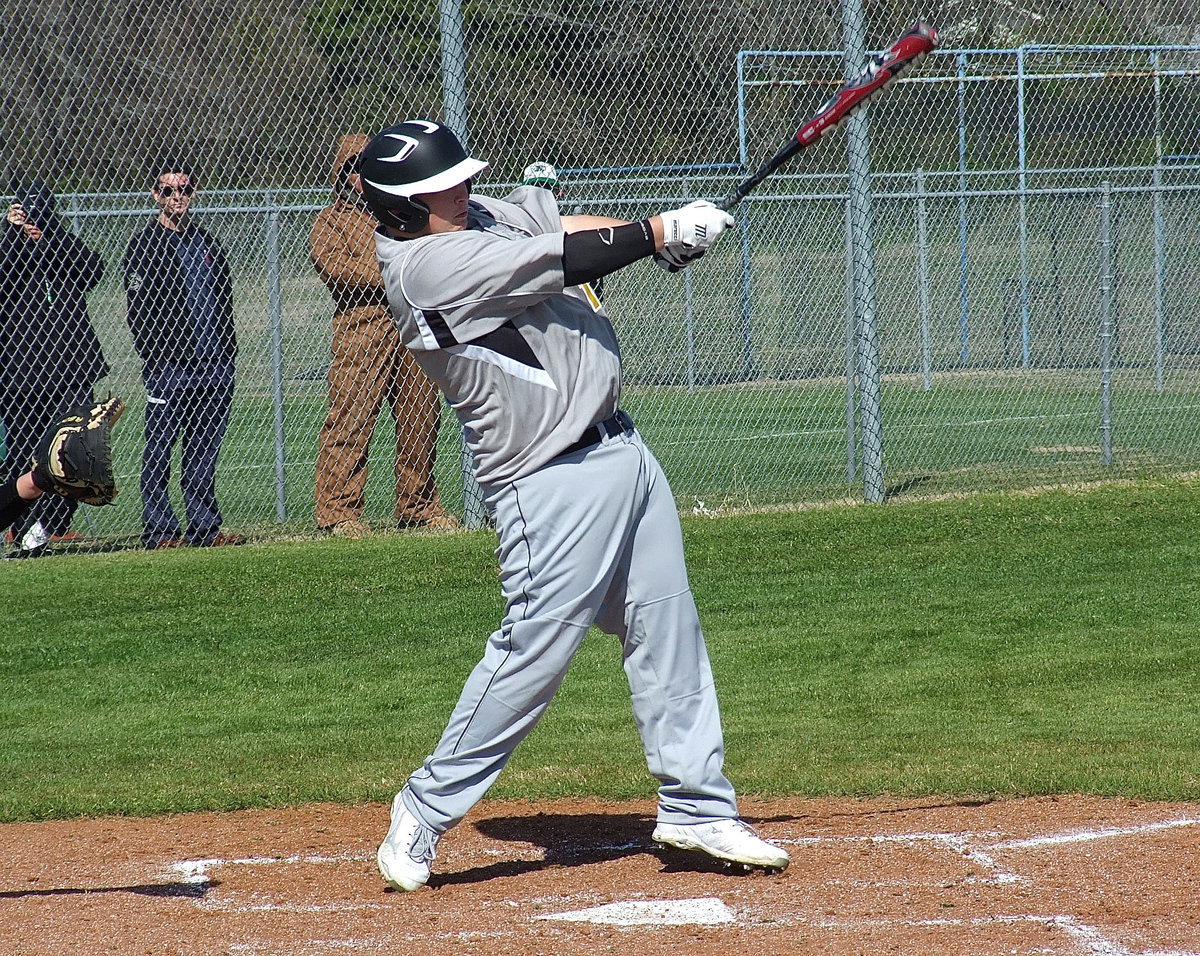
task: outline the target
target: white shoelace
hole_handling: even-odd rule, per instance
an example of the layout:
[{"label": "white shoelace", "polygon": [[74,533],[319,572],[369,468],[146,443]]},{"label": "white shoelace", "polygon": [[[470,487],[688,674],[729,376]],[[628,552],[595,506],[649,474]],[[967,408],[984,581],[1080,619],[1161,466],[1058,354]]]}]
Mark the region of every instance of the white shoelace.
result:
[{"label": "white shoelace", "polygon": [[436,858],[436,846],[439,838],[437,834],[422,825],[417,828],[407,852],[411,859],[421,863],[427,863]]}]

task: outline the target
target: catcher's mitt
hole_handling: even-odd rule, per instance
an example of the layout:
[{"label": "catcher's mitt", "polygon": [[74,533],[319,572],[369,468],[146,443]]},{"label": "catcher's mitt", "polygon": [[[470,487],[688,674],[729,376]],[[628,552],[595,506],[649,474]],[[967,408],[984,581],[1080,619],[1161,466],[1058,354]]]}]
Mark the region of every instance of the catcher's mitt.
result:
[{"label": "catcher's mitt", "polygon": [[94,406],[84,405],[67,410],[46,432],[35,451],[31,466],[35,482],[43,490],[94,505],[110,504],[118,494],[113,473],[110,430],[124,412],[125,405],[119,398],[113,397]]}]

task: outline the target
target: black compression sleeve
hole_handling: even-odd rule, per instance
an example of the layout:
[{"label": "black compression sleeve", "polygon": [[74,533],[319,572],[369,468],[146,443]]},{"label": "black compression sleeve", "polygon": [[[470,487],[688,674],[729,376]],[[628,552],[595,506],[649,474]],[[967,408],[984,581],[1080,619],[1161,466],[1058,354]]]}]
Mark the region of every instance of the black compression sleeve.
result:
[{"label": "black compression sleeve", "polygon": [[624,225],[569,233],[564,237],[563,267],[566,287],[596,280],[655,252],[655,241],[649,222],[645,220]]}]

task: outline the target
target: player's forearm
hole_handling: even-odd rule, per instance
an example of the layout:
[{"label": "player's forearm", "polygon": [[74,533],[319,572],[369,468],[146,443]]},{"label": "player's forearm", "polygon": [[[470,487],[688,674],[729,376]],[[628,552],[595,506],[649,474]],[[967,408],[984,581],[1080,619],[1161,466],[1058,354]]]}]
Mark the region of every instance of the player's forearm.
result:
[{"label": "player's forearm", "polygon": [[33,500],[41,494],[40,489],[33,485],[31,475],[27,473],[18,477],[0,483],[0,527],[7,527],[21,520],[27,515]]},{"label": "player's forearm", "polygon": [[18,497],[24,500],[33,500],[39,497],[43,494],[43,490],[35,483],[33,473],[27,472],[18,477],[15,482],[15,489]]},{"label": "player's forearm", "polygon": [[[626,221],[607,217],[588,215],[573,215],[562,217],[561,222],[566,233],[570,234],[583,231],[610,228],[630,224]],[[662,219],[658,215],[644,221],[650,225],[655,241],[655,251],[662,248],[665,233]]]},{"label": "player's forearm", "polygon": [[706,201],[696,201],[680,209],[668,211],[636,223],[586,216],[564,218],[563,265],[566,285],[571,286],[593,281],[609,274],[639,259],[654,255],[670,244],[673,257],[666,259],[677,271],[699,258],[733,222],[727,212]]},{"label": "player's forearm", "polygon": [[562,260],[565,286],[573,286],[594,281],[638,260],[652,255],[658,247],[651,222],[644,220],[639,222],[578,231],[564,236]]}]

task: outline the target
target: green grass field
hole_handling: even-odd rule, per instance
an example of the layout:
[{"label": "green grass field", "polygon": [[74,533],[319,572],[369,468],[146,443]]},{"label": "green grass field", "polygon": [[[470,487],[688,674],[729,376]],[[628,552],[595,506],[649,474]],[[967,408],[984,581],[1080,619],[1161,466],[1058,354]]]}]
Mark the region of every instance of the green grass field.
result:
[{"label": "green grass field", "polygon": [[[745,794],[1031,794],[1082,792],[1159,799],[1200,799],[1200,663],[1195,652],[1200,590],[1200,481],[1162,479],[1076,490],[684,520],[690,565],[722,699],[730,775]],[[501,612],[490,531],[439,537],[397,534],[373,539],[281,542],[227,550],[82,555],[0,565],[5,632],[0,651],[0,820],[384,799],[433,746],[461,685]],[[494,796],[648,796],[654,788],[642,762],[613,639],[597,634],[587,640],[558,698],[492,792]]]},{"label": "green grass field", "polygon": [[[1113,463],[1105,467],[1101,460],[1099,400],[1094,369],[981,370],[939,375],[928,391],[914,375],[889,377],[884,383],[885,481],[889,498],[908,499],[950,493],[1020,488],[1049,483],[1164,474],[1200,468],[1200,384],[1196,371],[1173,370],[1167,387],[1157,392],[1143,375],[1125,371],[1115,376],[1113,395]],[[739,384],[705,388],[645,387],[628,389],[624,401],[668,474],[681,509],[721,510],[862,497],[862,473],[850,474],[847,451],[846,392],[843,382],[823,380]],[[239,395],[219,466],[219,494],[227,526],[269,538],[313,531],[313,461],[325,404],[323,381],[289,382],[283,429],[283,487],[277,489],[273,413],[269,398],[246,387]],[[142,408],[136,399],[117,429],[116,468],[124,492],[113,508],[80,510],[76,530],[118,542],[140,531],[140,505],[137,492]],[[390,424],[385,416],[373,443],[366,515],[382,525],[392,518]],[[438,486],[448,508],[458,513],[462,506],[460,436],[452,414],[443,416],[437,471]]]}]

